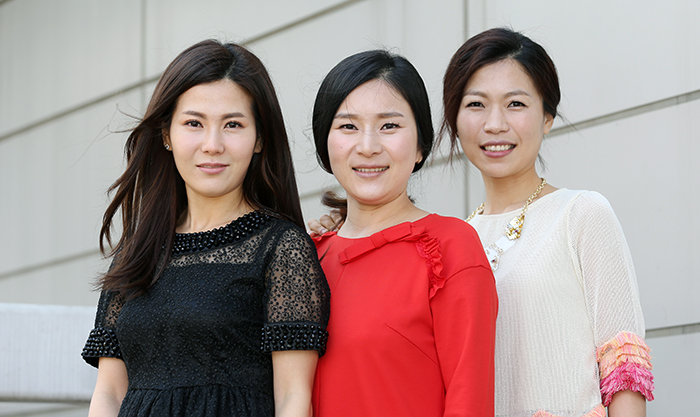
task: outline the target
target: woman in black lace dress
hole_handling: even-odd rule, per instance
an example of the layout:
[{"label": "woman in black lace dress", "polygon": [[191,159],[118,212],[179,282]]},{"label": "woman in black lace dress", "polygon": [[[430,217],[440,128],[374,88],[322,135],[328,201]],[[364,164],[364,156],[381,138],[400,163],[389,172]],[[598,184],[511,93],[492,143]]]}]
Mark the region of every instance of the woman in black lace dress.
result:
[{"label": "woman in black lace dress", "polygon": [[[81,355],[99,371],[90,409],[90,416],[311,416],[310,396],[316,362],[325,349],[330,294],[313,245],[304,230],[294,173],[281,111],[271,81],[261,61],[239,45],[205,41],[186,49],[168,66],[157,85],[144,116],[126,142],[127,171],[109,188],[115,195],[105,214],[100,236],[101,249],[114,260],[100,282],[102,290],[95,325]],[[113,246],[110,231],[120,211],[122,236]]]}]

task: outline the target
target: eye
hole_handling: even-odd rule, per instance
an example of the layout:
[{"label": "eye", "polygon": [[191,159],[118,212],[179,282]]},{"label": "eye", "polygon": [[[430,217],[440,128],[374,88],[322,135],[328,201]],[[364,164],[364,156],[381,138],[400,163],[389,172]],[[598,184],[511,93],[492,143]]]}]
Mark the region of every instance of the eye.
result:
[{"label": "eye", "polygon": [[236,121],[231,121],[226,124],[227,129],[228,128],[234,129],[236,128],[243,127],[242,124]]},{"label": "eye", "polygon": [[465,107],[469,108],[470,107],[484,107],[482,103],[477,101],[471,101],[473,102],[468,102]]},{"label": "eye", "polygon": [[509,106],[512,107],[528,107],[525,104],[519,101],[512,101]]},{"label": "eye", "polygon": [[381,129],[383,130],[396,129],[400,127],[399,124],[389,122],[391,123],[385,123],[382,127]]},{"label": "eye", "polygon": [[346,123],[339,126],[338,125],[338,129],[345,130],[357,130],[357,129],[355,125],[350,123]]},{"label": "eye", "polygon": [[197,120],[189,120],[184,123],[186,126],[195,127],[200,127],[203,125]]}]

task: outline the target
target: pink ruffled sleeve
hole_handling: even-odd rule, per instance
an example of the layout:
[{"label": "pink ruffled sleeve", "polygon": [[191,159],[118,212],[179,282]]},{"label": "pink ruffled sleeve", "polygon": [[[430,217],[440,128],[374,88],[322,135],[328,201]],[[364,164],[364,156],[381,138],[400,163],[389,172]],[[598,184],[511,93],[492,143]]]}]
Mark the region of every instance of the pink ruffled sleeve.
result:
[{"label": "pink ruffled sleeve", "polygon": [[653,376],[651,372],[652,366],[650,360],[649,348],[642,338],[631,332],[620,332],[613,338],[597,349],[597,359],[600,371],[600,387],[604,406],[609,406],[614,394],[620,391],[629,390],[639,392],[645,396],[648,401],[653,400]]}]

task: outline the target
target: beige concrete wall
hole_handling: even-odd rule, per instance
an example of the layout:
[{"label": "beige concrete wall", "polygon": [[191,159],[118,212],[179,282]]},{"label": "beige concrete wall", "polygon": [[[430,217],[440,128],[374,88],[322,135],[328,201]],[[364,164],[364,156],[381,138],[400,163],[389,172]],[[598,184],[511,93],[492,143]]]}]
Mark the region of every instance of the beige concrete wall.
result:
[{"label": "beige concrete wall", "polygon": [[[694,215],[700,208],[700,169],[693,159],[700,155],[700,133],[695,122],[700,110],[700,29],[696,24],[700,3],[681,0],[568,2],[553,0],[445,0],[429,2],[420,0],[204,0],[196,2],[180,0],[0,0],[0,302],[94,306],[98,297],[89,284],[105,265],[97,250],[97,235],[106,200],[105,190],[123,169],[122,148],[126,134],[114,133],[131,125],[124,113],[139,115],[163,67],[185,47],[209,37],[243,43],[261,57],[277,86],[290,133],[305,215],[310,218],[324,212],[318,201],[320,191],[335,181],[317,166],[309,133],[310,111],[319,82],[333,65],[349,54],[369,48],[388,47],[407,56],[422,73],[431,96],[436,123],[441,115],[441,76],[452,53],[468,36],[490,27],[507,25],[523,32],[547,47],[559,69],[563,93],[561,112],[579,128],[572,131],[559,121],[542,151],[549,167],[544,174],[554,186],[600,190],[611,202],[625,230],[636,265],[642,302],[657,369],[658,399],[649,405],[649,416],[693,415],[692,393],[700,389],[696,353],[700,347],[695,324],[700,323],[699,246],[700,223]],[[450,168],[439,158],[412,181],[411,193],[422,208],[465,218],[484,198],[479,174],[462,163]],[[37,415],[85,415],[84,407],[0,403],[0,415],[15,415],[19,408]]]}]

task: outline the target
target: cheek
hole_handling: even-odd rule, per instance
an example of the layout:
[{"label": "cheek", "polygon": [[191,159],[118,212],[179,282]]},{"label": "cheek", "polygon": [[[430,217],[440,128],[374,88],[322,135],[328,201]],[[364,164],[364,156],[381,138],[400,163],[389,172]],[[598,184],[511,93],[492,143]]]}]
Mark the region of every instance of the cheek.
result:
[{"label": "cheek", "polygon": [[527,141],[538,147],[541,143],[544,136],[544,124],[537,120],[524,120],[516,126],[517,131],[521,133],[521,137],[523,141]]},{"label": "cheek", "polygon": [[462,142],[475,135],[476,122],[473,117],[468,117],[470,116],[466,114],[460,110],[456,122],[457,135]]},{"label": "cheek", "polygon": [[190,170],[187,168],[191,165],[187,163],[187,160],[180,150],[175,148],[171,151],[171,155],[175,164],[176,169],[180,175],[184,179],[188,179],[190,176]]},{"label": "cheek", "polygon": [[328,140],[328,154],[331,167],[338,164],[346,159],[346,144],[341,140],[333,135],[329,135]]},{"label": "cheek", "polygon": [[415,164],[420,158],[421,153],[416,142],[418,141],[416,140],[412,141],[407,141],[401,148],[399,152],[402,160],[412,171]]}]

